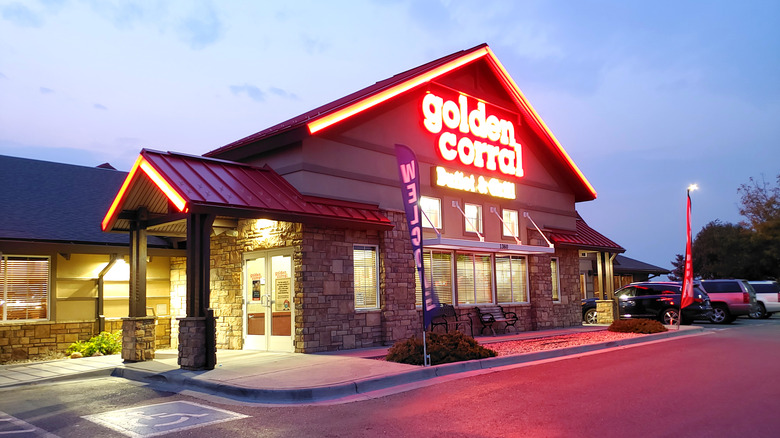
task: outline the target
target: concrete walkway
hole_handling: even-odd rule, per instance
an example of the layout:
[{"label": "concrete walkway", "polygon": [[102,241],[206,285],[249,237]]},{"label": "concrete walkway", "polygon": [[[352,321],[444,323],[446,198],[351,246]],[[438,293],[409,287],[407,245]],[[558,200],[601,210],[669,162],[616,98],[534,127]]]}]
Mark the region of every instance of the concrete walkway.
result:
[{"label": "concrete walkway", "polygon": [[[188,390],[245,402],[273,404],[290,404],[346,401],[368,397],[378,392],[390,393],[434,383],[436,379],[462,377],[492,370],[499,367],[521,364],[628,345],[703,333],[702,327],[684,326],[678,331],[673,327],[667,332],[616,341],[448,364],[425,367],[388,362],[372,359],[386,355],[387,347],[318,354],[279,353],[235,350],[221,350],[217,352],[217,365],[213,371],[188,371],[180,369],[177,364],[177,352],[173,350],[158,350],[154,361],[134,363],[123,363],[119,355],[50,361],[0,366],[0,391],[18,386],[64,380],[108,376],[116,376],[149,383],[154,382],[170,385],[174,391]],[[571,328],[521,333],[492,337],[476,337],[480,344],[488,346],[493,342],[541,338],[593,331],[605,330],[606,326],[583,326]]]}]

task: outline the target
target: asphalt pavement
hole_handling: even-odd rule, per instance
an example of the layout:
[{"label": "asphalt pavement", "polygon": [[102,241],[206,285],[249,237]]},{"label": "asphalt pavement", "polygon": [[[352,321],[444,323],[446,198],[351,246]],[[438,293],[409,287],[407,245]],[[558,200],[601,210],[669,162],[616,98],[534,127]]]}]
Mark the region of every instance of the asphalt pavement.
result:
[{"label": "asphalt pavement", "polygon": [[[362,349],[316,354],[282,353],[236,350],[218,350],[216,369],[207,371],[189,371],[180,369],[177,363],[177,350],[157,350],[155,360],[133,363],[124,363],[119,355],[37,362],[0,366],[0,391],[20,386],[67,380],[107,376],[121,377],[142,382],[166,385],[175,391],[184,391],[226,398],[242,402],[283,405],[349,401],[408,389],[434,383],[439,380],[457,378],[493,371],[500,367],[513,366],[676,337],[702,334],[703,328],[694,326],[682,326],[679,331],[674,326],[667,332],[613,341],[535,352],[424,367],[377,360],[386,354],[387,347]],[[606,326],[581,326],[568,328],[475,338],[483,345],[501,341],[532,339],[595,331],[606,330]]]}]

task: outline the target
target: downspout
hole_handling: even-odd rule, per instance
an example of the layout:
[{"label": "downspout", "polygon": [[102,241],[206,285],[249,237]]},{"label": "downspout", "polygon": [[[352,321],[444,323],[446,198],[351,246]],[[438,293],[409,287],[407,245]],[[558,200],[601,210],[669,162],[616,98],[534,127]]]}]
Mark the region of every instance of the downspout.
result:
[{"label": "downspout", "polygon": [[97,299],[96,316],[98,323],[98,332],[101,333],[105,330],[104,301],[104,276],[108,273],[115,263],[118,257],[118,254],[111,254],[108,264],[103,268],[99,274],[97,281],[98,295]]}]

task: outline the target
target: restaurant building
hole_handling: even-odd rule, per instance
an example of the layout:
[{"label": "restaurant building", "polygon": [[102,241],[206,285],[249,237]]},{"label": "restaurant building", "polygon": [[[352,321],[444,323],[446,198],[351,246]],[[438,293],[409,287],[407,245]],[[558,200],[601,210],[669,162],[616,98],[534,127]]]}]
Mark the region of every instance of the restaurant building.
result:
[{"label": "restaurant building", "polygon": [[143,150],[102,223],[105,231],[131,232],[131,253],[144,250],[141,236],[148,234],[187,239],[186,291],[172,291],[171,314],[178,314],[180,359],[183,367],[201,367],[197,346],[205,342],[207,354],[214,349],[208,333],[204,342],[185,333],[216,332],[216,348],[316,352],[386,345],[422,332],[421,294],[415,271],[393,146],[406,144],[418,156],[421,187],[418,200],[422,213],[424,256],[425,271],[441,303],[453,304],[464,315],[477,306],[498,304],[519,315],[518,329],[524,331],[581,325],[581,254],[599,252],[598,275],[606,286],[613,254],[624,250],[606,238],[593,243],[578,237],[577,203],[596,199],[597,193],[536,112],[488,46],[483,44],[439,59],[397,75],[284,122],[199,156]]}]

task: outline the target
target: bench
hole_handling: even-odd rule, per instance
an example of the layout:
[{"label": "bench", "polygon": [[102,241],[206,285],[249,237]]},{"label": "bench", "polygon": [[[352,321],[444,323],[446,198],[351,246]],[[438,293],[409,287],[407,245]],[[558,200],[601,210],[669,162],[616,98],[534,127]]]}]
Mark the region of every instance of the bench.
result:
[{"label": "bench", "polygon": [[432,319],[431,324],[431,331],[433,331],[436,326],[443,326],[446,334],[450,325],[457,331],[461,325],[468,326],[472,337],[474,336],[472,324],[470,316],[466,315],[460,315],[452,305],[448,304],[442,304],[439,310],[440,314]]},{"label": "bench", "polygon": [[515,324],[518,320],[518,318],[515,312],[505,312],[501,306],[495,305],[497,306],[487,306],[475,307],[476,316],[483,326],[480,331],[480,335],[487,328],[489,328],[494,336],[496,335],[493,324],[497,322],[505,322],[504,333],[511,325],[516,333],[517,331]]}]

